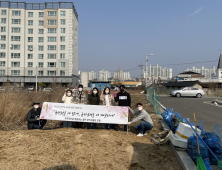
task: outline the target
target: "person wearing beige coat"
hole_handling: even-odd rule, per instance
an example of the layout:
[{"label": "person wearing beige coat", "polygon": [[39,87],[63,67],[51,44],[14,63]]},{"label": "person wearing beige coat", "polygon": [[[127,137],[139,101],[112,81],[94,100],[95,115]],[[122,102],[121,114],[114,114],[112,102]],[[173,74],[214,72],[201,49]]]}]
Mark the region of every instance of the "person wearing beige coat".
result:
[{"label": "person wearing beige coat", "polygon": [[[62,96],[62,101],[65,103],[69,104],[73,103],[72,100],[73,96],[72,95],[72,91],[71,90],[67,90],[64,94],[63,98]],[[70,121],[63,121],[63,127],[64,127],[68,128],[69,126],[69,128],[72,127],[72,122]]]}]

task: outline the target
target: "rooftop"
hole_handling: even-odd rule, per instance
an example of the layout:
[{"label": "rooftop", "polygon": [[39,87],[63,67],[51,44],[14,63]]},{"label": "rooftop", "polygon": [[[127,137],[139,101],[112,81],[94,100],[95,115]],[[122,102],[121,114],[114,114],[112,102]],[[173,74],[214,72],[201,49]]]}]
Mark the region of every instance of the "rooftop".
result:
[{"label": "rooftop", "polygon": [[203,85],[198,81],[182,81],[180,82],[172,82],[164,83],[161,85],[168,87],[188,87],[192,86],[196,84],[200,84]]},{"label": "rooftop", "polygon": [[202,74],[190,71],[185,71],[181,73],[178,74],[193,74],[200,75]]},{"label": "rooftop", "polygon": [[38,3],[34,3],[18,2],[2,1],[0,1],[0,8],[7,8],[18,9],[35,10],[53,9],[73,9],[74,12],[78,20],[78,14],[73,3],[74,2],[50,2]]}]

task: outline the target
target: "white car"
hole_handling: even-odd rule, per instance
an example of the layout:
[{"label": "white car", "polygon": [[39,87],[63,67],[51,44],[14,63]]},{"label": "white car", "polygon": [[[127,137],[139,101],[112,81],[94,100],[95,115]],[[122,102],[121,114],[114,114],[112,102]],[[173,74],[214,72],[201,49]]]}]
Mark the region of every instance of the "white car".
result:
[{"label": "white car", "polygon": [[51,91],[53,89],[49,88],[44,88],[43,91]]},{"label": "white car", "polygon": [[184,96],[188,96],[200,98],[203,96],[205,96],[205,91],[202,90],[195,87],[184,87],[178,90],[174,90],[170,92],[170,95],[173,96],[179,97]]}]

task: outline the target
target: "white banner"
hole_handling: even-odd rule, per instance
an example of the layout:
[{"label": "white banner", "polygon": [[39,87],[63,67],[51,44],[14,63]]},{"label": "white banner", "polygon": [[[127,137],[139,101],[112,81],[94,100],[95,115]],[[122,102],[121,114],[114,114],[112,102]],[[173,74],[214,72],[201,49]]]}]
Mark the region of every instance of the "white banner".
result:
[{"label": "white banner", "polygon": [[123,124],[127,124],[128,122],[128,111],[129,113],[128,107],[114,106],[93,105],[86,105],[70,104],[60,103],[44,102],[42,108],[40,119],[58,120],[62,121],[87,122],[98,123]]}]

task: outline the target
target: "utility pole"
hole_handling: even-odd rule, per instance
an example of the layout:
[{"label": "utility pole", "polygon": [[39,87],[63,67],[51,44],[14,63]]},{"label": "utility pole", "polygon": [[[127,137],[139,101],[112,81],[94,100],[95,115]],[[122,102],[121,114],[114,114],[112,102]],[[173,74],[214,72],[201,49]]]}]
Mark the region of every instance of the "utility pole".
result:
[{"label": "utility pole", "polygon": [[36,93],[37,91],[37,65],[36,67]]},{"label": "utility pole", "polygon": [[146,67],[145,72],[146,70],[145,75],[145,87],[147,87],[147,66],[148,56],[146,54],[146,61],[145,59]]},{"label": "utility pole", "polygon": [[141,61],[141,64],[138,65],[139,68],[140,66],[141,72],[141,82],[143,85],[142,80],[142,71],[144,64],[143,66]]}]

